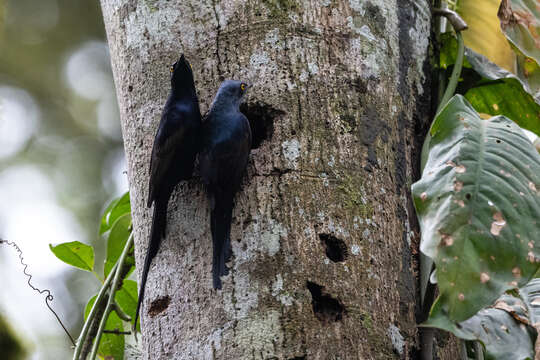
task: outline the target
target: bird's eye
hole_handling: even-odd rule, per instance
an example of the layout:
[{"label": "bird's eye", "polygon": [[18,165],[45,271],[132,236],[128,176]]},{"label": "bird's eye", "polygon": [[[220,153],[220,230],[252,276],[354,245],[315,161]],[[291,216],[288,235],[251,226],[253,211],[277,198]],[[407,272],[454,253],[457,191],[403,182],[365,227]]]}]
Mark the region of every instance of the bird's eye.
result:
[{"label": "bird's eye", "polygon": [[190,68],[192,69],[192,65],[189,63]]},{"label": "bird's eye", "polygon": [[246,84],[243,83],[240,85],[241,91],[245,91],[246,87]]},{"label": "bird's eye", "polygon": [[171,65],[170,70],[171,74],[174,70],[174,66],[172,65]]}]

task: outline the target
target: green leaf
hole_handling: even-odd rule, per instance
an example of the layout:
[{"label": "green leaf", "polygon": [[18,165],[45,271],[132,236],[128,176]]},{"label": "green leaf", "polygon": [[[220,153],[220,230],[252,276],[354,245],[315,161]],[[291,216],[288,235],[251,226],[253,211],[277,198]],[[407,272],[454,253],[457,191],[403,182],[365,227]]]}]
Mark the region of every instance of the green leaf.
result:
[{"label": "green leaf", "polygon": [[533,144],[539,153],[540,153],[540,138],[537,138],[533,143]]},{"label": "green leaf", "polygon": [[[537,102],[533,96],[534,92],[527,83],[511,73],[499,67],[483,56],[467,48],[465,54],[464,68],[462,72],[462,80],[458,87],[457,92],[464,95],[478,112],[490,115],[503,115],[513,120],[521,127],[540,135],[540,98]],[[447,70],[448,77],[454,63],[457,50],[457,42],[454,37],[447,33],[442,36],[442,45],[440,59],[440,67]]]},{"label": "green leaf", "polygon": [[119,202],[120,198],[116,198],[118,199],[115,199],[108,205],[103,214],[101,220],[99,232],[100,235],[104,233],[110,229],[109,223],[108,223],[110,216],[112,210],[116,205]]},{"label": "green leaf", "polygon": [[533,59],[540,65],[540,8],[537,1],[527,0],[502,0],[498,14],[502,31],[513,46],[526,56]]},{"label": "green leaf", "polygon": [[131,212],[130,203],[129,192],[127,192],[119,198],[112,201],[104,212],[102,217],[101,222],[99,233],[102,234],[110,230],[118,218],[126,214]]},{"label": "green leaf", "polygon": [[75,242],[62,243],[55,246],[49,244],[50,249],[54,254],[57,258],[68,264],[86,271],[93,271],[94,265],[94,252],[93,247],[77,241],[73,241]]},{"label": "green leaf", "polygon": [[535,278],[530,281],[527,285],[519,289],[519,293],[524,302],[528,312],[528,316],[530,320],[530,324],[533,324],[535,327],[540,326],[540,278]]},{"label": "green leaf", "polygon": [[437,276],[440,293],[440,305],[452,320],[459,322],[471,317],[484,307],[491,304],[506,290],[525,285],[538,269],[540,264],[540,246],[537,221],[540,217],[540,156],[518,126],[503,116],[482,120],[463,96],[455,95],[432,123],[428,159],[421,178],[412,188],[414,201],[422,232],[421,251],[434,260],[437,267]]},{"label": "green leaf", "polygon": [[[450,32],[445,33],[441,34],[441,47],[439,57],[439,67],[446,70],[455,64],[455,60],[457,56],[458,49],[458,45],[456,37]],[[465,56],[463,64],[463,68],[472,68],[466,57]]]},{"label": "green leaf", "polygon": [[[527,83],[522,82],[518,77],[492,63],[484,57],[467,49],[466,55],[472,67],[482,78],[465,92],[465,96],[477,111],[491,115],[503,115],[513,120],[521,127],[540,135],[540,104],[532,97],[533,92]],[[460,88],[460,92],[464,90]]]},{"label": "green leaf", "polygon": [[[138,297],[138,291],[136,282],[132,280],[124,280],[123,284],[121,289],[117,291],[115,295],[115,299],[117,303],[125,313],[133,319],[135,315]],[[140,322],[138,322],[138,328],[140,331]]]},{"label": "green leaf", "polygon": [[517,360],[534,359],[534,338],[537,336],[527,326],[517,321],[506,311],[495,308],[484,309],[480,311],[472,317],[458,324],[451,321],[445,313],[442,305],[440,301],[436,301],[430,313],[430,317],[426,323],[421,325],[425,327],[434,327],[445,330],[452,333],[458,337],[467,340],[476,340],[481,341],[485,348],[487,357],[499,360]]},{"label": "green leaf", "polygon": [[534,97],[537,102],[540,102],[540,67],[538,63],[532,59],[524,55],[514,48],[516,55],[516,63],[517,67],[516,72],[517,76],[524,82],[528,84]]},{"label": "green leaf", "polygon": [[[110,357],[113,359],[124,359],[124,353],[125,339],[124,335],[110,334],[104,333],[101,338],[98,351],[99,355],[105,358]],[[109,315],[106,323],[105,330],[114,330],[123,331],[123,322],[113,310]],[[97,295],[94,295],[88,302],[85,308],[84,318],[86,319],[96,299]],[[103,301],[108,301],[105,297]]]},{"label": "green leaf", "polygon": [[[120,256],[123,250],[131,232],[131,214],[127,213],[117,219],[117,220],[112,227],[107,240],[107,253],[104,268],[104,276],[106,277]],[[132,261],[127,257],[126,262]]]}]

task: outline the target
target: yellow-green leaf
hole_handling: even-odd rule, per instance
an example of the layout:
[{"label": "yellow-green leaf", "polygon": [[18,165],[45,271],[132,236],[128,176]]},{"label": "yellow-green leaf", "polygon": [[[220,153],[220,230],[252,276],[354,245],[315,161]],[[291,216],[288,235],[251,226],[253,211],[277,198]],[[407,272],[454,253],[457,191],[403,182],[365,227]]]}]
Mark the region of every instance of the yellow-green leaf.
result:
[{"label": "yellow-green leaf", "polygon": [[86,271],[93,271],[94,265],[94,252],[92,246],[87,245],[77,241],[72,242],[64,243],[54,246],[49,244],[50,249],[54,254],[57,258],[68,264]]}]

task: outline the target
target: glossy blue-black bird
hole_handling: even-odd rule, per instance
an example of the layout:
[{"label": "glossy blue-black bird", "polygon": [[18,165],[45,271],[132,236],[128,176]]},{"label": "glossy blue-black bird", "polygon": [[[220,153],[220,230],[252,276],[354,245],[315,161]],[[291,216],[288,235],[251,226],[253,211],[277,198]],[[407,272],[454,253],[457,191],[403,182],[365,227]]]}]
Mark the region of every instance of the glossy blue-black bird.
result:
[{"label": "glossy blue-black bird", "polygon": [[247,118],[240,112],[239,107],[249,86],[241,81],[227,80],[221,84],[202,127],[203,146],[199,158],[201,176],[207,188],[211,210],[211,229],[213,244],[213,289],[221,289],[221,276],[228,274],[228,269],[226,265],[232,254],[230,235],[234,195],[239,190],[246,167],[251,146],[251,129]]},{"label": "glossy blue-black bird", "polygon": [[134,323],[136,327],[140,307],[144,297],[146,280],[151,263],[158,251],[162,239],[165,235],[168,201],[176,185],[181,181],[192,177],[196,155],[200,149],[201,117],[191,66],[182,53],[179,60],[171,66],[171,90],[163,110],[160,123],[155,137],[152,152],[150,166],[149,194],[147,203],[148,207],[154,206],[149,242],[140,283],[140,287],[137,308]]}]

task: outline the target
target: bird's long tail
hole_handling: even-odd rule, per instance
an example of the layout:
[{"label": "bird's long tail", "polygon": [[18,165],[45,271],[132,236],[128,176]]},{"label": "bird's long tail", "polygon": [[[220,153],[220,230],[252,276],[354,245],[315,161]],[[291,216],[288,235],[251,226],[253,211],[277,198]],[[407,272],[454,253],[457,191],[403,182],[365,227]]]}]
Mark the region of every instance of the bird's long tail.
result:
[{"label": "bird's long tail", "polygon": [[228,275],[229,271],[226,264],[230,259],[232,255],[232,251],[230,239],[230,234],[232,215],[233,201],[232,196],[218,196],[212,195],[211,228],[213,244],[213,285],[214,289],[221,289],[222,286],[220,276]]},{"label": "bird's long tail", "polygon": [[152,260],[157,254],[162,239],[165,235],[167,208],[167,201],[165,200],[155,199],[154,206],[153,215],[149,242],[140,283],[139,295],[133,328],[135,329],[137,322],[141,305],[143,301],[145,292],[145,285]]}]

